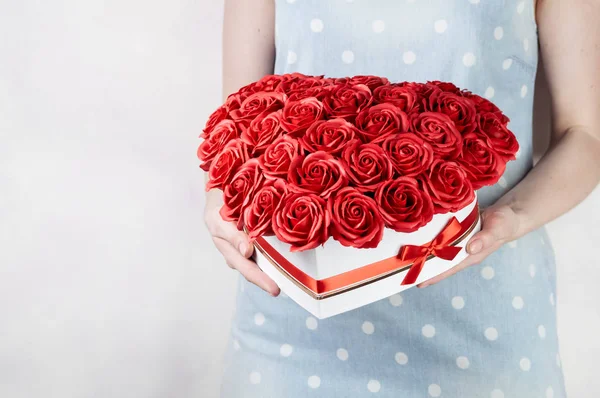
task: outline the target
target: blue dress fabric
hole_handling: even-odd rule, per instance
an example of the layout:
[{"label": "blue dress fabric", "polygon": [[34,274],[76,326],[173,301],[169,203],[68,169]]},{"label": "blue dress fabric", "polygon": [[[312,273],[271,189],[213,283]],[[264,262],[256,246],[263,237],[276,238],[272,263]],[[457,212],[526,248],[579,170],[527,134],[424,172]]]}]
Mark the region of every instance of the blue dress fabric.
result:
[{"label": "blue dress fabric", "polygon": [[[558,398],[566,397],[557,339],[555,262],[553,250],[544,227],[500,248],[479,265],[473,266],[437,284],[423,289],[413,288],[375,303],[319,321],[285,295],[274,298],[240,277],[221,387],[221,398],[371,397]],[[534,17],[534,0],[276,0],[276,74],[295,72],[333,77],[367,74],[387,77],[391,81],[448,81],[494,101],[511,120],[509,126],[521,143],[517,160],[510,162],[499,184],[478,190],[481,205],[490,205],[521,180],[532,167],[532,121],[533,93],[538,56],[537,26]]]}]

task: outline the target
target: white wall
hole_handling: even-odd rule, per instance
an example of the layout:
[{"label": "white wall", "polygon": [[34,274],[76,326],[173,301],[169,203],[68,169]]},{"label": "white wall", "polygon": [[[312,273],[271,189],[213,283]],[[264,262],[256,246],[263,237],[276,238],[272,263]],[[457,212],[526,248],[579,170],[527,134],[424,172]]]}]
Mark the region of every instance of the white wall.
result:
[{"label": "white wall", "polygon": [[[195,153],[201,126],[220,100],[220,30],[221,2],[181,0],[173,1],[101,0],[0,1],[0,397],[129,397],[216,397],[220,362],[232,308],[236,274],[222,263],[204,228],[202,182]],[[597,307],[600,297],[594,279],[600,276],[592,246],[600,239],[599,191],[584,204],[552,224],[551,234],[558,247],[560,285],[558,302],[563,361],[572,397],[587,397],[600,390],[600,381],[593,370],[600,355],[597,334],[600,324]]]}]

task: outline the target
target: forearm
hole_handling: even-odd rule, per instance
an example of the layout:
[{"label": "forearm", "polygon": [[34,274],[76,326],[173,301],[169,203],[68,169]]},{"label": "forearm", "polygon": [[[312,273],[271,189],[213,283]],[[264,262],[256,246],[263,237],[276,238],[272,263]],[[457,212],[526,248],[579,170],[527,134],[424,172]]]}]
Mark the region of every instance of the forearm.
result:
[{"label": "forearm", "polygon": [[495,205],[509,205],[517,215],[518,221],[517,237],[524,235],[565,213],[583,200],[596,186],[600,181],[600,141],[590,131],[583,127],[573,127],[566,131],[557,141],[553,143],[548,151],[523,180],[499,200]]}]

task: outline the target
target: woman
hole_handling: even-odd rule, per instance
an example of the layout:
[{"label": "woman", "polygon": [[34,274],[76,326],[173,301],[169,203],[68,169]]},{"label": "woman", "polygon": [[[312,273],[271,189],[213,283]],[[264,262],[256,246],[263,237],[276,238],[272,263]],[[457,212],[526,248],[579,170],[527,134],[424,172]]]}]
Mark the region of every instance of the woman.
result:
[{"label": "woman", "polygon": [[[469,257],[453,269],[413,289],[349,312],[318,321],[280,292],[277,286],[249,259],[253,250],[246,236],[219,218],[220,192],[208,192],[205,221],[227,263],[242,274],[221,393],[225,397],[361,397],[375,393],[385,397],[566,397],[556,332],[554,254],[543,225],[577,205],[600,181],[600,94],[600,30],[596,22],[600,17],[600,3],[580,0],[505,0],[501,1],[457,0],[228,0],[224,11],[224,95],[267,74],[294,72],[325,76],[380,75],[395,81],[445,80],[491,99],[512,119],[508,127],[517,135],[521,148],[516,161],[510,162],[501,182],[478,192],[483,211],[483,229],[468,242]],[[532,169],[532,102],[538,55],[538,38],[551,92],[553,111],[551,149]]]}]

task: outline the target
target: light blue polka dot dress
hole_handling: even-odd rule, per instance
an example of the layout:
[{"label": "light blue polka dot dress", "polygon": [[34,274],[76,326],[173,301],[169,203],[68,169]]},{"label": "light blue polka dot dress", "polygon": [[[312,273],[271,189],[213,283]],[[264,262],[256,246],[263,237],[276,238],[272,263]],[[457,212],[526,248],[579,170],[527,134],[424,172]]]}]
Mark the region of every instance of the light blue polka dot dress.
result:
[{"label": "light blue polka dot dress", "polygon": [[[240,277],[235,316],[233,320],[221,388],[222,398],[372,397],[539,398],[566,397],[557,338],[554,252],[545,230],[541,228],[499,249],[483,262],[425,289],[412,288],[392,297],[331,318],[317,320],[285,295],[274,298]],[[276,73],[298,72],[331,77],[364,74],[385,76],[391,81],[449,81],[493,100],[511,119],[509,127],[517,136],[521,146],[517,160],[509,163],[504,177],[495,185],[478,191],[481,205],[490,205],[525,176],[532,166],[532,99],[538,56],[537,33],[532,0],[276,0]]]}]

